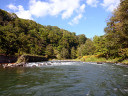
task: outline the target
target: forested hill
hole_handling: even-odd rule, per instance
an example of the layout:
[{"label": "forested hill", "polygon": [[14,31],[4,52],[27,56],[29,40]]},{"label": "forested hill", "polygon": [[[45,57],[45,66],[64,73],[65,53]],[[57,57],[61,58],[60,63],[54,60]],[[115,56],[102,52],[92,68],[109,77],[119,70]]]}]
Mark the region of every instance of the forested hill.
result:
[{"label": "forested hill", "polygon": [[101,36],[94,36],[93,40],[86,38],[86,36],[82,34],[77,36],[76,34],[63,29],[61,29],[55,26],[44,26],[37,23],[31,20],[27,20],[23,19],[17,17],[17,15],[13,13],[9,13],[3,10],[0,10],[0,54],[13,55],[20,55],[25,54],[40,55],[47,56],[50,58],[56,58],[61,59],[61,58],[65,59],[70,58],[80,58],[92,55],[98,57],[103,57],[106,59],[115,59],[118,61],[124,60],[128,59],[128,0],[121,0],[121,2],[117,9],[113,12],[112,17],[108,20],[106,28],[104,29],[105,33],[105,35]]},{"label": "forested hill", "polygon": [[84,44],[87,38],[83,34],[77,36],[74,32],[72,33],[66,30],[58,28],[59,27],[53,26],[44,26],[37,23],[31,20],[27,20],[19,18],[18,17],[17,15],[13,13],[9,13],[6,11],[0,9],[0,54],[11,55],[19,55],[26,54],[37,55],[41,55],[50,57],[65,58],[76,58],[76,53],[77,47],[81,45],[82,44]]}]

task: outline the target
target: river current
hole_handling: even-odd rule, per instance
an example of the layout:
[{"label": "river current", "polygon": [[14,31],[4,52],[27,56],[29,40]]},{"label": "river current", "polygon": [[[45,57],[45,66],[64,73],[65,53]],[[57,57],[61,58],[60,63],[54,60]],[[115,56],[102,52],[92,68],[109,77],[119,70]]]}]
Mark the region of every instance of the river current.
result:
[{"label": "river current", "polygon": [[25,67],[5,68],[0,67],[0,96],[128,96],[128,66],[124,66],[120,65],[104,63],[102,64],[93,63],[77,62],[60,62],[51,61],[53,62],[47,62],[28,63]]}]

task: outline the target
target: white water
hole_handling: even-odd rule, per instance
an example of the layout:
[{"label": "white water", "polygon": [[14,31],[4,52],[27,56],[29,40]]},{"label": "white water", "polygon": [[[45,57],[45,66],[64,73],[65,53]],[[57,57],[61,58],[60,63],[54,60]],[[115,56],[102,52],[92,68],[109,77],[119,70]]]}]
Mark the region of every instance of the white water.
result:
[{"label": "white water", "polygon": [[38,62],[34,63],[36,62],[32,63],[26,63],[26,67],[38,67],[51,66],[56,66],[67,65],[79,65],[78,61],[77,64],[75,63],[77,62],[67,62],[53,61],[49,61],[47,62]]}]

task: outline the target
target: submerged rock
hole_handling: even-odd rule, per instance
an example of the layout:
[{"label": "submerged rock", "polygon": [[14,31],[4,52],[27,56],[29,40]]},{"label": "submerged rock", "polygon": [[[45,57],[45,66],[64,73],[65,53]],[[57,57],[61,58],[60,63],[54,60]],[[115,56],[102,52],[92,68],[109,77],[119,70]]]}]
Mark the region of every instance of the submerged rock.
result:
[{"label": "submerged rock", "polygon": [[51,63],[47,63],[47,65],[53,65]]},{"label": "submerged rock", "polygon": [[42,66],[42,64],[38,64],[38,66]]},{"label": "submerged rock", "polygon": [[44,63],[42,64],[46,66],[47,64],[48,63]]},{"label": "submerged rock", "polygon": [[101,62],[97,62],[97,64],[104,64]]}]

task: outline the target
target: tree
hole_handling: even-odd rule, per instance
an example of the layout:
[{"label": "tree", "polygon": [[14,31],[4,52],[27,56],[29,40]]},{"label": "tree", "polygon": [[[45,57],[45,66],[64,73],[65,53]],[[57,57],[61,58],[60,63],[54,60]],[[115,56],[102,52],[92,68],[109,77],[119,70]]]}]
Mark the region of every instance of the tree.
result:
[{"label": "tree", "polygon": [[71,58],[74,59],[76,58],[76,51],[74,47],[72,47],[71,52]]},{"label": "tree", "polygon": [[17,52],[18,51],[17,48],[18,46],[17,41],[16,37],[17,38],[16,34],[14,33],[13,26],[9,25],[8,26],[0,27],[0,32],[2,33],[0,37],[1,37],[0,40],[0,48],[3,50],[4,54],[9,55],[14,55],[16,51]]},{"label": "tree", "polygon": [[60,58],[67,59],[69,58],[69,54],[68,49],[64,48],[62,48],[60,56],[62,57]]},{"label": "tree", "polygon": [[52,45],[50,43],[48,46],[47,44],[46,51],[47,52],[45,52],[48,57],[52,57],[54,55],[54,51]]},{"label": "tree", "polygon": [[80,34],[82,35],[78,35],[78,39],[79,45],[84,44],[85,44],[85,43],[87,39],[84,34]]},{"label": "tree", "polygon": [[82,54],[87,55],[93,55],[95,51],[95,47],[94,44],[91,39],[87,39],[84,46],[84,53]]},{"label": "tree", "polygon": [[[121,0],[121,2],[117,9],[114,11],[113,15],[110,19],[108,23],[107,21],[107,28],[106,26],[105,31],[107,36],[106,37],[109,43],[110,41],[112,44],[111,43],[109,48],[113,49],[109,51],[113,52],[112,53],[111,56],[117,57],[120,56],[120,53],[122,49],[123,49],[127,50],[128,46],[128,0]],[[128,53],[124,53],[124,52],[121,54],[126,54]],[[126,50],[125,52],[127,52]]]},{"label": "tree", "polygon": [[81,58],[81,57],[85,55],[84,52],[85,48],[84,50],[84,44],[81,44],[77,49],[77,57]]},{"label": "tree", "polygon": [[101,37],[97,36],[94,36],[93,41],[95,48],[95,54],[98,55],[106,57],[108,57],[109,52],[108,47],[108,43],[105,36],[99,36]]},{"label": "tree", "polygon": [[18,18],[16,14],[6,12],[6,11],[0,9],[0,48],[0,52],[1,54],[12,55],[33,54],[31,55],[47,55],[51,58],[56,56],[57,57],[66,59],[67,58],[76,58],[75,53],[77,52],[75,52],[78,46],[85,43],[86,39],[85,35],[81,35],[77,36],[74,32],[72,33],[66,30],[58,28],[57,26],[53,26],[47,25],[49,26],[44,26],[35,22],[31,20],[29,20]]}]

